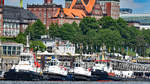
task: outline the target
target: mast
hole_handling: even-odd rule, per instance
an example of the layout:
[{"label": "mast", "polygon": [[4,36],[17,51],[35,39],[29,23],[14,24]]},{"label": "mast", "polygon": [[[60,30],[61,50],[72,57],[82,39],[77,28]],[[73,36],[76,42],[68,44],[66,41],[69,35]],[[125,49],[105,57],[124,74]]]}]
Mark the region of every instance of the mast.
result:
[{"label": "mast", "polygon": [[27,40],[26,47],[26,51],[28,54],[30,50],[28,49],[30,48],[29,41],[29,36],[27,34],[26,39]]}]

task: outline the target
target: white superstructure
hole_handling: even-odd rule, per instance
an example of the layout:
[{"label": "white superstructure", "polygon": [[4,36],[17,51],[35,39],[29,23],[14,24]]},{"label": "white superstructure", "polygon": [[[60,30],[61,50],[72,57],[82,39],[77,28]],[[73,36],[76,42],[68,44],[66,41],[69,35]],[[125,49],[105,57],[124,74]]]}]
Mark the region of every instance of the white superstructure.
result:
[{"label": "white superstructure", "polygon": [[56,74],[60,75],[67,76],[67,69],[63,66],[60,65],[60,61],[57,60],[57,59],[52,59],[48,64],[48,66],[49,67],[45,68],[45,72],[46,71],[49,73]]},{"label": "white superstructure", "polygon": [[27,40],[26,51],[22,53],[21,52],[19,63],[16,65],[12,65],[14,66],[10,69],[15,69],[17,72],[22,71],[27,71],[40,72],[41,70],[40,71],[40,66],[35,65],[37,64],[36,60],[35,55],[34,53],[29,51],[29,40],[27,35]]},{"label": "white superstructure", "polygon": [[89,76],[91,76],[91,71],[85,68],[84,65],[85,65],[84,62],[75,62],[73,63],[74,65],[72,69],[71,68],[69,72],[73,72],[75,74]]}]

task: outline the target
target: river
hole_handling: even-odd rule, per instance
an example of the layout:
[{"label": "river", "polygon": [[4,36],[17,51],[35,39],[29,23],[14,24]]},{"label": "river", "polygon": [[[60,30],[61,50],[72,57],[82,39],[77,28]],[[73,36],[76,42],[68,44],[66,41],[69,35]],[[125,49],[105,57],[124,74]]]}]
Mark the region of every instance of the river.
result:
[{"label": "river", "polygon": [[70,82],[60,81],[0,81],[0,84],[150,84],[150,82],[85,82],[79,81],[81,82],[74,82],[68,81]]}]

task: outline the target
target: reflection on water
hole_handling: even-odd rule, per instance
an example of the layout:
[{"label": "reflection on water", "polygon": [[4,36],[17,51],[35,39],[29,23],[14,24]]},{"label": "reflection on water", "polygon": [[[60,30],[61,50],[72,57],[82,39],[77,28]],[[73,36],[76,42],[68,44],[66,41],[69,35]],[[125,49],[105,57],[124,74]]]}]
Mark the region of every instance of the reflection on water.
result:
[{"label": "reflection on water", "polygon": [[68,81],[70,82],[60,81],[0,81],[0,84],[150,84],[150,82],[85,82],[79,81],[81,82],[74,82]]}]

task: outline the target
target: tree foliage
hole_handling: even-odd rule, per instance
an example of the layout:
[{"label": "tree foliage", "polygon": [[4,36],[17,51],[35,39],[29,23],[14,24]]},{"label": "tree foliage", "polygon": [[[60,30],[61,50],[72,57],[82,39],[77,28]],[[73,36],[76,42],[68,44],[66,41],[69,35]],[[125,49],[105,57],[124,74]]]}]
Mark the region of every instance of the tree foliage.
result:
[{"label": "tree foliage", "polygon": [[46,46],[40,41],[31,41],[30,44],[30,48],[34,49],[32,50],[35,51],[45,51],[46,50]]},{"label": "tree foliage", "polygon": [[[82,49],[84,52],[99,52],[103,44],[105,44],[107,48],[107,52],[109,50],[112,52],[117,52],[122,53],[127,50],[131,50],[132,54],[133,53],[135,52],[142,56],[147,55],[149,55],[150,41],[150,30],[140,30],[136,28],[131,26],[129,27],[126,21],[125,22],[122,18],[116,19],[112,19],[112,18],[108,16],[98,19],[98,20],[92,17],[87,17],[81,20],[79,24],[78,24],[74,22],[72,24],[66,23],[60,26],[61,25],[55,24],[51,24],[49,27],[48,33],[46,29],[46,28],[39,19],[34,24],[29,26],[26,30],[25,33],[20,33],[17,37],[16,39],[10,38],[12,39],[16,41],[16,42],[23,43],[25,42],[25,36],[30,34],[31,38],[31,40],[36,41],[34,40],[40,39],[40,36],[43,35],[47,34],[51,37],[53,38],[58,37],[62,38],[64,40],[68,40],[76,44],[76,50],[79,50],[80,45],[83,46]],[[33,46],[42,46],[41,42],[31,42],[33,48],[35,48]],[[2,38],[1,36],[1,39],[6,40],[10,39],[8,38]],[[45,48],[44,46],[40,48]]]},{"label": "tree foliage", "polygon": [[[113,52],[115,48],[115,52],[122,52],[122,50],[127,50],[128,47],[130,49],[132,53],[136,52],[143,56],[146,51],[144,49],[146,44],[147,46],[149,42],[150,44],[150,30],[140,30],[134,27],[129,27],[126,21],[125,22],[122,18],[116,19],[112,19],[111,17],[107,16],[97,20],[92,17],[87,17],[81,20],[80,24],[79,25],[74,22],[75,23],[70,24],[66,23],[61,26],[54,26],[57,24],[53,24],[49,29],[50,32],[49,33],[50,36],[59,37],[65,40],[69,40],[74,43],[80,45],[81,43],[84,47],[83,46],[83,51],[94,51],[92,52],[100,51],[100,46],[101,48],[104,43],[107,46],[107,50],[109,50],[108,48],[110,48]],[[87,47],[88,45],[88,49]]]},{"label": "tree foliage", "polygon": [[23,33],[19,33],[15,40],[18,44],[19,43],[26,44],[26,35]]},{"label": "tree foliage", "polygon": [[35,23],[29,26],[28,27],[25,32],[25,35],[30,35],[31,39],[32,40],[36,40],[41,38],[41,35],[43,35],[47,34],[47,31],[45,25],[39,20],[38,19]]}]

